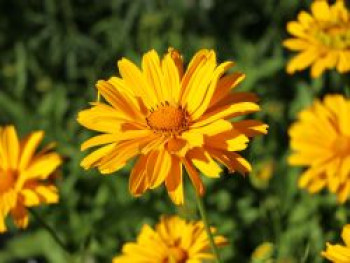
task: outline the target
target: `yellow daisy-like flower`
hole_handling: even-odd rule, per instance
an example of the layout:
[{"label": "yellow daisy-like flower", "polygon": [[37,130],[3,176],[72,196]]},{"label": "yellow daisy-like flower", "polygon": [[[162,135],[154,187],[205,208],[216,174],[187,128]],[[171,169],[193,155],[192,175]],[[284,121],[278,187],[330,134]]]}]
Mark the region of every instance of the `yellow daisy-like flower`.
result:
[{"label": "yellow daisy-like flower", "polygon": [[327,69],[335,68],[341,73],[350,71],[350,13],[347,9],[343,0],[337,0],[332,6],[325,0],[320,1],[314,1],[311,6],[311,14],[305,11],[301,11],[298,16],[298,21],[289,22],[287,26],[287,31],[294,37],[284,41],[284,46],[289,49],[300,53],[289,62],[287,66],[287,72],[292,74],[296,71],[303,70],[311,65],[311,75],[315,78],[321,75]]},{"label": "yellow daisy-like flower", "polygon": [[350,261],[350,224],[348,224],[343,227],[342,236],[342,238],[345,243],[345,246],[339,245],[332,245],[328,243],[326,244],[327,246],[326,251],[322,251],[322,256],[323,256],[334,263],[349,263]]},{"label": "yellow daisy-like flower", "polygon": [[36,153],[37,148],[45,133],[41,131],[34,132],[19,142],[15,128],[11,126],[0,127],[0,232],[5,232],[7,229],[5,223],[5,219],[9,213],[11,214],[16,225],[20,228],[26,228],[28,224],[28,215],[26,207],[38,206],[42,203],[58,203],[58,194],[57,189],[52,182],[50,182],[49,178],[61,163],[61,159],[58,154],[50,151],[51,146]]},{"label": "yellow daisy-like flower", "polygon": [[308,189],[309,192],[313,193],[317,192],[326,187],[332,192],[337,194],[338,201],[342,203],[348,198],[350,190],[350,181],[349,177],[350,171],[350,101],[341,95],[327,95],[322,102],[316,100],[312,106],[302,111],[299,115],[299,120],[291,126],[289,132],[291,139],[291,147],[295,152],[290,156],[289,160],[290,164],[295,165],[310,166],[302,175],[299,181],[299,187]]},{"label": "yellow daisy-like flower", "polygon": [[[136,242],[129,242],[123,245],[122,255],[114,258],[112,263],[139,263],[143,262],[152,263],[200,263],[205,261],[203,260],[212,260],[216,257],[210,252],[210,244],[202,221],[188,222],[176,216],[168,217],[162,216],[159,224],[153,229],[148,225],[144,225],[138,237]],[[215,244],[220,247],[227,244],[227,240],[222,236],[215,236],[214,239]],[[212,232],[215,233],[215,228],[212,228]]]},{"label": "yellow daisy-like flower", "polygon": [[143,56],[141,69],[125,58],[117,62],[121,76],[99,81],[96,86],[102,96],[108,103],[94,103],[92,108],[79,112],[78,121],[86,128],[104,133],[84,142],[81,150],[106,144],[88,156],[80,163],[85,169],[96,167],[105,175],[119,170],[132,158],[138,156],[130,177],[130,192],[137,197],[149,189],[154,189],[164,182],[174,203],[183,204],[183,192],[182,172],[183,164],[198,193],[203,195],[204,189],[198,170],[208,177],[217,178],[222,170],[216,161],[225,165],[232,171],[246,173],[251,170],[250,164],[236,152],[245,149],[250,137],[266,132],[267,125],[254,120],[242,120],[231,123],[232,118],[259,111],[259,107],[256,103],[257,97],[251,93],[239,92],[231,94],[230,90],[237,86],[245,77],[242,73],[223,74],[234,65],[231,61],[217,65],[215,51],[203,49],[194,56],[184,73],[182,58],[178,52],[170,48],[168,53],[161,60],[155,50],[150,51]]}]

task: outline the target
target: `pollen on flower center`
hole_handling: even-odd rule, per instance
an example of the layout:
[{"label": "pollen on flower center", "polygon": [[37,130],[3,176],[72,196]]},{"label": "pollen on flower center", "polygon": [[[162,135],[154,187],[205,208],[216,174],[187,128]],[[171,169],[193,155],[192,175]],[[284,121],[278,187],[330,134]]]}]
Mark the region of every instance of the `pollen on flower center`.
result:
[{"label": "pollen on flower center", "polygon": [[335,140],[334,145],[335,150],[338,154],[345,155],[349,155],[350,153],[350,138],[345,136],[341,136]]},{"label": "pollen on flower center", "polygon": [[350,34],[349,25],[327,25],[329,26],[325,26],[321,29],[316,32],[315,33],[316,38],[323,44],[328,47],[338,49],[345,49],[350,48]]},{"label": "pollen on flower center", "polygon": [[156,132],[175,133],[180,133],[188,128],[189,117],[186,111],[180,107],[173,106],[166,102],[167,103],[163,103],[154,110],[151,108],[150,113],[146,119],[147,123],[150,128]]},{"label": "pollen on flower center", "polygon": [[174,247],[169,249],[169,255],[164,261],[164,263],[184,263],[187,261],[188,257],[188,255],[186,251],[182,249],[177,247]]},{"label": "pollen on flower center", "polygon": [[6,192],[7,191],[14,186],[15,179],[14,176],[13,172],[9,172],[2,170],[0,170],[0,193]]}]

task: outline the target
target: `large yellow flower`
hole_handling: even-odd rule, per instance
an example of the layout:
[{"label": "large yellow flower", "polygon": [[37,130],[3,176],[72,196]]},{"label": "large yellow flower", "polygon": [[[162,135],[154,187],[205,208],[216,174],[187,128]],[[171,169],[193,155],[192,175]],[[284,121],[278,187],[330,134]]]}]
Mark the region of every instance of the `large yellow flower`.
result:
[{"label": "large yellow flower", "polygon": [[203,195],[204,189],[198,170],[208,177],[217,178],[222,170],[216,161],[227,166],[230,170],[245,173],[251,170],[249,163],[235,152],[245,149],[250,137],[266,132],[267,125],[254,120],[242,120],[231,123],[232,118],[259,111],[259,106],[255,103],[258,99],[254,94],[239,92],[231,94],[230,90],[243,80],[244,75],[240,73],[223,74],[234,65],[231,61],[217,65],[215,52],[211,50],[200,50],[193,58],[185,73],[182,58],[177,51],[170,49],[161,61],[155,50],[150,51],[143,56],[141,70],[131,62],[123,57],[118,63],[121,78],[113,77],[106,81],[102,80],[97,83],[97,89],[108,103],[94,103],[92,108],[79,112],[78,121],[86,128],[104,133],[84,142],[81,150],[105,144],[105,145],[87,156],[81,163],[84,168],[98,167],[101,173],[108,174],[116,171],[121,168],[132,158],[138,156],[130,177],[130,192],[136,196],[140,195],[148,189],[156,188],[165,181],[168,192],[175,204],[184,203],[183,197],[182,166],[184,165],[198,193]]},{"label": "large yellow flower", "polygon": [[[203,260],[211,260],[215,258],[213,254],[210,251],[210,244],[204,226],[203,222],[199,221],[193,222],[188,222],[176,216],[170,217],[163,216],[154,231],[149,225],[144,225],[137,239],[137,242],[129,242],[124,245],[122,251],[123,254],[114,258],[112,263],[141,263],[145,262],[150,263],[200,263],[205,261]],[[222,236],[215,236],[214,241],[217,246],[223,246],[227,244],[227,240]],[[216,229],[212,228],[212,232],[214,233]]]},{"label": "large yellow flower", "polygon": [[16,225],[21,228],[26,228],[28,224],[28,216],[26,207],[38,206],[42,203],[54,203],[58,202],[58,195],[56,187],[48,179],[61,163],[61,159],[58,154],[50,151],[50,147],[46,148],[35,154],[36,150],[44,135],[42,131],[34,132],[19,142],[17,134],[13,126],[0,127],[0,232],[6,231],[5,219],[10,212]]},{"label": "large yellow flower", "polygon": [[308,189],[312,193],[317,192],[323,188],[327,187],[332,192],[337,194],[338,201],[342,203],[348,198],[350,190],[350,181],[349,177],[350,171],[350,101],[341,95],[327,95],[323,102],[317,101],[310,107],[302,111],[299,115],[299,120],[291,126],[289,133],[291,137],[291,147],[295,152],[291,155],[289,160],[292,165],[310,166],[302,175],[299,181],[299,187]]},{"label": "large yellow flower", "polygon": [[350,261],[350,226],[349,224],[344,226],[342,233],[342,238],[345,243],[345,246],[339,245],[332,245],[328,243],[327,244],[327,250],[322,252],[322,256],[335,263],[349,263]]},{"label": "large yellow flower", "polygon": [[298,16],[298,21],[289,22],[287,26],[288,32],[294,37],[284,41],[284,46],[291,50],[301,52],[291,60],[287,67],[287,72],[291,74],[297,71],[305,69],[311,65],[311,73],[312,77],[318,77],[327,69],[335,68],[341,73],[350,71],[350,14],[345,5],[343,0],[338,0],[332,6],[325,0],[314,1],[311,6],[311,14],[302,10]]}]

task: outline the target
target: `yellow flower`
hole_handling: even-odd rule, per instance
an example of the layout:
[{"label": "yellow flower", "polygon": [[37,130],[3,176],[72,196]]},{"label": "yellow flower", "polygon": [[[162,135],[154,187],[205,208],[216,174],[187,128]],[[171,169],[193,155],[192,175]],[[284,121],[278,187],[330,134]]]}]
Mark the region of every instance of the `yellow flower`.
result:
[{"label": "yellow flower", "polygon": [[288,22],[287,31],[294,37],[284,41],[284,46],[289,49],[300,53],[289,62],[287,68],[287,72],[292,74],[296,71],[303,70],[311,65],[311,75],[315,78],[321,75],[327,69],[335,68],[341,73],[350,71],[350,14],[345,5],[344,1],[340,0],[331,5],[325,0],[314,1],[311,6],[311,14],[302,10],[299,14],[297,21]]},{"label": "yellow flower", "polygon": [[302,111],[299,115],[299,120],[291,126],[289,132],[291,139],[291,147],[295,152],[290,156],[289,160],[290,164],[295,165],[310,166],[302,175],[299,181],[299,187],[308,189],[309,192],[313,193],[317,192],[326,187],[332,192],[337,194],[338,201],[342,203],[348,198],[350,189],[350,182],[349,178],[350,168],[350,101],[341,95],[327,95],[322,102],[316,100],[312,106]]},{"label": "yellow flower", "polygon": [[[215,258],[213,254],[210,251],[210,244],[202,221],[188,222],[176,216],[168,217],[162,215],[160,222],[153,230],[148,224],[143,226],[136,242],[129,242],[123,245],[121,256],[117,256],[113,259],[113,263],[136,263],[141,262],[158,263],[198,263]],[[217,246],[223,246],[227,244],[227,240],[222,236],[215,236],[214,241]],[[214,227],[211,232],[215,232]]]},{"label": "yellow flower", "polygon": [[348,224],[343,227],[342,236],[342,238],[345,243],[345,246],[339,245],[332,245],[328,243],[326,244],[327,246],[326,251],[322,251],[322,256],[335,263],[346,263],[350,262],[350,224]]},{"label": "yellow flower", "polygon": [[105,145],[86,157],[81,164],[85,169],[96,167],[105,175],[119,170],[133,157],[138,157],[130,176],[130,192],[137,197],[149,189],[154,189],[164,182],[174,203],[183,204],[183,164],[198,193],[203,195],[204,189],[198,170],[208,177],[217,178],[222,170],[216,161],[225,165],[232,171],[246,173],[251,170],[250,164],[236,152],[245,149],[250,137],[266,132],[267,125],[254,120],[242,120],[231,123],[232,118],[259,111],[259,107],[256,103],[257,97],[251,93],[243,92],[229,93],[243,80],[244,75],[240,73],[223,74],[234,65],[231,61],[217,65],[215,51],[202,49],[194,56],[185,72],[181,55],[171,48],[161,61],[155,50],[150,51],[142,57],[142,70],[124,57],[118,63],[121,78],[113,77],[106,81],[102,80],[96,84],[98,90],[107,103],[93,103],[93,108],[79,112],[78,121],[86,128],[104,133],[83,143],[82,150],[92,147]]},{"label": "yellow flower", "polygon": [[252,261],[255,262],[264,262],[268,261],[269,262],[273,260],[271,258],[274,251],[274,247],[273,243],[269,242],[264,242],[258,246],[253,252],[251,256]]},{"label": "yellow flower", "polygon": [[61,159],[58,154],[50,151],[50,147],[45,148],[36,154],[35,152],[44,135],[44,132],[40,131],[34,132],[19,142],[15,128],[11,126],[0,127],[0,232],[5,232],[7,229],[5,223],[5,219],[10,212],[16,225],[21,228],[26,228],[28,224],[28,215],[26,207],[38,206],[42,203],[54,203],[58,202],[58,195],[56,187],[50,182],[49,178],[61,163]]}]

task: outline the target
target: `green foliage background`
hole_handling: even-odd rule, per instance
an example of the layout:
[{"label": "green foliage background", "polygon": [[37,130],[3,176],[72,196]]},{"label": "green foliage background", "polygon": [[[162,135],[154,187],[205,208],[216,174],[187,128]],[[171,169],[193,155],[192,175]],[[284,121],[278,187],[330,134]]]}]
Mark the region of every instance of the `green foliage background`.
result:
[{"label": "green foliage background", "polygon": [[[46,133],[46,142],[57,141],[59,151],[66,159],[59,182],[61,200],[59,204],[48,207],[40,207],[35,210],[52,225],[74,253],[84,255],[82,262],[109,262],[119,251],[125,241],[134,240],[143,223],[155,224],[161,214],[179,213],[186,218],[197,218],[194,199],[189,188],[187,196],[188,201],[185,207],[175,209],[163,188],[150,192],[141,198],[135,199],[128,192],[128,175],[132,164],[122,171],[110,176],[101,176],[95,171],[83,171],[78,164],[84,155],[80,150],[80,144],[92,134],[79,126],[76,121],[77,111],[88,107],[88,102],[95,100],[96,94],[94,87],[95,81],[117,74],[116,63],[122,56],[138,62],[142,53],[152,48],[160,52],[165,52],[170,45],[182,51],[187,62],[197,49],[206,47],[216,49],[220,61],[233,59],[237,64],[237,69],[246,73],[247,77],[240,89],[254,91],[261,96],[262,112],[254,116],[270,124],[269,135],[255,139],[244,155],[253,163],[254,173],[244,178],[237,174],[225,174],[218,180],[206,180],[207,190],[205,201],[209,211],[210,219],[230,241],[230,245],[221,251],[225,262],[251,262],[251,253],[262,242],[269,241],[274,244],[273,261],[282,263],[321,262],[320,251],[324,249],[325,241],[338,241],[341,228],[346,222],[348,213],[345,207],[336,205],[335,197],[325,192],[312,196],[297,188],[297,180],[300,169],[289,167],[285,161],[288,154],[288,126],[296,117],[297,112],[312,102],[313,98],[322,96],[326,91],[341,92],[342,86],[338,76],[335,72],[316,80],[311,81],[307,72],[289,76],[285,72],[285,65],[290,54],[282,49],[281,42],[286,36],[285,28],[286,22],[295,18],[299,10],[307,8],[311,1],[287,0],[59,0],[0,0],[0,124],[14,124],[22,135],[34,130],[43,129]],[[8,233],[0,236],[0,262],[30,262],[68,262],[61,250],[32,218],[28,230],[18,231],[12,226]],[[263,182],[256,177],[260,170],[270,161],[274,161],[273,178],[268,182]]]}]

